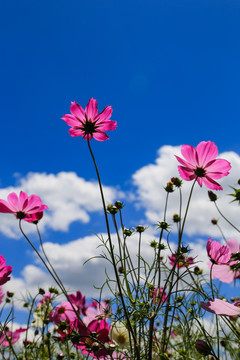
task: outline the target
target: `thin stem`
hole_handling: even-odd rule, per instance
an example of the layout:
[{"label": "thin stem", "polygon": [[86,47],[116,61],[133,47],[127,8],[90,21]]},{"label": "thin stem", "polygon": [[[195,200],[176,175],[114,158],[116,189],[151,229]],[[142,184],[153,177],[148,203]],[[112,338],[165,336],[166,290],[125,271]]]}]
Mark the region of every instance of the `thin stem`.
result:
[{"label": "thin stem", "polygon": [[137,357],[138,360],[140,360],[139,344],[137,344],[137,340],[134,333],[128,314],[123,296],[120,281],[117,270],[116,265],[111,236],[109,224],[107,214],[105,200],[103,192],[102,185],[99,172],[98,169],[90,144],[89,140],[87,140],[88,145],[89,149],[95,168],[98,180],[98,181],[101,197],[104,213],[107,230],[110,248],[111,255],[116,279],[119,293],[123,307],[129,330],[130,331],[134,341],[135,349]]}]

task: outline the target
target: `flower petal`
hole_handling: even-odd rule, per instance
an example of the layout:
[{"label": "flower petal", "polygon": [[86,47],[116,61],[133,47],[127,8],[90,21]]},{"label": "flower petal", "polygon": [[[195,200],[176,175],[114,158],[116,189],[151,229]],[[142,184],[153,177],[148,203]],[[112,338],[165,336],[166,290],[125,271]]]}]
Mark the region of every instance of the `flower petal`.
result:
[{"label": "flower petal", "polygon": [[113,111],[111,106],[107,106],[103,111],[99,113],[97,117],[98,119],[97,123],[98,122],[106,122],[111,117],[112,113],[112,111]]},{"label": "flower petal", "polygon": [[82,123],[72,115],[71,114],[67,114],[65,115],[60,119],[63,119],[68,125],[72,127],[78,126]]},{"label": "flower petal", "polygon": [[198,164],[197,163],[196,149],[193,146],[189,145],[183,145],[181,148],[181,152],[184,157],[195,169]]},{"label": "flower petal", "polygon": [[223,300],[217,299],[213,300],[211,300],[207,303],[202,302],[200,303],[202,308],[209,312],[224,316],[231,316],[240,315],[240,308],[230,303]]},{"label": "flower petal", "polygon": [[107,133],[101,132],[94,132],[93,135],[94,139],[98,140],[99,141],[104,141],[110,138],[105,134]]},{"label": "flower petal", "polygon": [[80,120],[84,120],[85,118],[85,112],[83,108],[75,101],[73,102],[71,102],[70,110],[72,114],[75,117]]},{"label": "flower petal", "polygon": [[216,158],[218,154],[218,149],[214,142],[207,141],[209,142],[202,141],[197,145],[196,149],[198,160],[198,165],[204,168],[206,164],[212,160],[216,159]]},{"label": "flower petal", "polygon": [[88,103],[85,110],[88,120],[91,119],[93,121],[95,118],[98,112],[97,105],[97,101],[95,99],[91,98]]},{"label": "flower petal", "polygon": [[[226,176],[228,175],[231,168],[231,164],[226,160],[222,159],[217,159],[209,165],[206,165],[206,168],[207,172],[212,178],[217,179],[222,178],[220,177]],[[211,172],[211,176],[210,174]]]}]

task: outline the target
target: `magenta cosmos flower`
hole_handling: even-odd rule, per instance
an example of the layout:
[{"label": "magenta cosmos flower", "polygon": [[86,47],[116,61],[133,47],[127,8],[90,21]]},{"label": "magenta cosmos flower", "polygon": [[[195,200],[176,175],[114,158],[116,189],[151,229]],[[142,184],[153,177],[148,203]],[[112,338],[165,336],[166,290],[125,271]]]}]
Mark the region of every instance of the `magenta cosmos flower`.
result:
[{"label": "magenta cosmos flower", "polygon": [[202,141],[197,145],[196,149],[190,145],[183,145],[181,148],[181,152],[185,160],[177,156],[176,155],[177,160],[183,165],[178,166],[179,174],[183,179],[189,181],[195,179],[201,187],[203,184],[209,188],[215,190],[222,190],[222,187],[215,180],[223,177],[228,175],[231,168],[230,163],[226,160],[220,159],[216,159],[218,153],[218,149],[214,142],[207,141],[209,142]]},{"label": "magenta cosmos flower", "polygon": [[110,120],[112,114],[112,110],[111,106],[107,106],[103,111],[98,114],[97,102],[95,99],[91,98],[86,106],[85,110],[75,101],[71,103],[70,110],[71,114],[65,114],[62,118],[70,127],[69,132],[72,137],[76,137],[81,136],[86,140],[90,140],[94,138],[99,141],[103,141],[109,138],[104,131],[114,130],[117,126],[117,122]]},{"label": "magenta cosmos flower", "polygon": [[214,299],[216,300],[211,300],[207,303],[202,302],[200,303],[202,308],[207,311],[212,313],[224,316],[231,316],[240,315],[240,302],[238,301],[237,301],[232,304],[226,301],[218,299]]},{"label": "magenta cosmos flower", "polygon": [[15,343],[19,340],[20,336],[21,333],[26,331],[28,329],[20,328],[18,329],[12,332],[13,331],[10,331],[8,327],[7,328],[6,326],[4,331],[0,331],[0,345],[6,347],[7,347],[11,344],[13,344]]},{"label": "magenta cosmos flower", "polygon": [[50,321],[55,322],[53,323],[58,324],[61,322],[73,323],[77,318],[77,316],[73,308],[74,307],[77,312],[77,308],[75,305],[71,305],[68,301],[65,301],[60,304],[61,305],[56,306],[56,309],[50,313],[49,317],[50,319]]},{"label": "magenta cosmos flower", "polygon": [[5,258],[1,255],[0,256],[0,285],[2,285],[6,283],[6,282],[10,280],[10,275],[12,271],[13,268],[10,265],[6,266],[6,262]]},{"label": "magenta cosmos flower", "polygon": [[221,280],[221,281],[226,283],[230,283],[235,279],[240,277],[239,260],[234,260],[234,255],[238,255],[239,252],[240,254],[240,245],[237,239],[228,239],[226,242],[226,246],[229,250],[230,258],[227,264],[212,264],[212,262],[209,262],[209,267],[213,268],[212,269],[212,278]]},{"label": "magenta cosmos flower", "polygon": [[18,197],[16,193],[13,192],[9,194],[7,198],[8,202],[4,200],[0,199],[0,212],[3,213],[13,213],[18,219],[22,219],[27,218],[29,214],[30,215],[41,212],[46,209],[48,209],[47,205],[42,204],[41,198],[35,195],[28,196],[25,192],[21,191],[19,197]]},{"label": "magenta cosmos flower", "polygon": [[213,264],[227,264],[229,261],[231,257],[230,247],[222,245],[217,241],[213,240],[213,242],[211,238],[209,238],[207,242],[207,247],[206,245],[208,255],[210,259]]}]

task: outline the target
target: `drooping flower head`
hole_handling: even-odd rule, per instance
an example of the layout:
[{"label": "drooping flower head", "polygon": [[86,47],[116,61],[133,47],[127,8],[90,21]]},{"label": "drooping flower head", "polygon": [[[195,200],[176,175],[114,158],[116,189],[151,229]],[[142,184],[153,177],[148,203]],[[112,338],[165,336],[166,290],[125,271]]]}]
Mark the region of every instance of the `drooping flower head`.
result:
[{"label": "drooping flower head", "polygon": [[212,263],[217,264],[227,264],[229,261],[231,257],[231,253],[230,250],[228,246],[221,245],[218,241],[212,240],[210,237],[207,242],[207,247],[206,245],[208,255]]},{"label": "drooping flower head", "polygon": [[207,141],[209,142],[202,141],[197,145],[196,149],[190,145],[183,145],[181,148],[181,152],[185,160],[177,156],[176,155],[177,160],[183,165],[178,166],[179,173],[181,177],[185,180],[190,181],[196,179],[201,187],[203,183],[207,187],[214,190],[222,190],[222,186],[215,181],[215,179],[219,179],[223,177],[228,175],[231,168],[230,164],[227,160],[221,159],[216,159],[218,153],[218,149],[214,142]]},{"label": "drooping flower head", "polygon": [[231,316],[240,315],[240,302],[238,301],[237,301],[232,304],[226,301],[219,299],[216,299],[212,300],[208,300],[210,301],[206,303],[202,302],[200,304],[203,309],[209,312],[220,315],[225,316]]},{"label": "drooping flower head", "polygon": [[6,262],[5,258],[1,255],[0,256],[0,285],[2,285],[6,283],[6,282],[10,280],[10,275],[12,271],[13,268],[10,265],[6,266]]},{"label": "drooping flower head", "polygon": [[8,202],[4,200],[0,199],[0,212],[3,213],[13,213],[16,217],[18,219],[24,219],[28,217],[28,215],[36,214],[37,213],[42,212],[47,209],[48,209],[47,205],[42,204],[41,198],[35,195],[28,196],[25,192],[21,191],[19,196],[18,198],[17,194],[13,192],[9,194],[7,198]]},{"label": "drooping flower head", "polygon": [[212,278],[221,280],[221,281],[226,283],[230,283],[235,279],[240,277],[240,263],[239,259],[240,255],[240,245],[237,239],[228,239],[226,242],[226,246],[229,250],[230,258],[226,265],[222,263],[212,264],[212,262],[209,262],[209,267],[213,268],[212,269]]},{"label": "drooping flower head", "polygon": [[114,130],[117,125],[116,121],[109,120],[112,114],[112,110],[111,106],[107,106],[102,112],[98,113],[97,102],[95,99],[91,98],[86,106],[85,110],[75,101],[71,103],[70,110],[71,114],[65,114],[62,118],[70,127],[69,132],[72,137],[76,137],[81,136],[86,140],[90,140],[94,138],[99,141],[103,141],[109,138],[104,131]]}]

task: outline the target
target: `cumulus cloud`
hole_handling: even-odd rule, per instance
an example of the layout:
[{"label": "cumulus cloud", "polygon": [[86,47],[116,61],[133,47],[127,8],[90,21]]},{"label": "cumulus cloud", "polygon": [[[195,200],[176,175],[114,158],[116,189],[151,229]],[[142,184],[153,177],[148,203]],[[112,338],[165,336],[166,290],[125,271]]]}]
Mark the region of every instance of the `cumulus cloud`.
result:
[{"label": "cumulus cloud", "polygon": [[[155,163],[147,165],[136,171],[133,177],[133,181],[137,189],[137,205],[143,208],[146,217],[150,223],[155,223],[163,220],[166,197],[166,193],[163,188],[170,179],[174,176],[179,176],[177,168],[179,164],[174,155],[181,155],[180,150],[180,146],[166,146],[159,148]],[[190,206],[185,229],[186,233],[190,236],[203,235],[207,236],[220,237],[220,233],[217,227],[210,224],[213,217],[220,219],[219,224],[227,237],[235,237],[239,235],[218,213],[213,203],[209,201],[208,194],[208,190],[204,185],[201,189],[196,183],[194,190]],[[240,210],[236,202],[229,204],[234,199],[227,195],[232,192],[229,185],[235,186],[239,177],[240,159],[239,155],[233,152],[224,152],[218,156],[231,162],[232,168],[229,175],[219,180],[224,190],[216,192],[219,198],[218,203],[221,210],[234,224],[238,225]],[[179,213],[179,195],[177,190],[169,195],[167,219],[170,223],[174,213]],[[182,214],[184,214],[192,183],[184,181],[182,186],[183,206]]]},{"label": "cumulus cloud", "polygon": [[[102,205],[98,185],[96,181],[87,181],[73,172],[61,172],[57,174],[35,173],[29,173],[25,178],[20,178],[18,187],[8,187],[0,190],[0,198],[7,199],[7,195],[11,192],[19,193],[21,189],[29,194],[36,194],[42,199],[43,203],[48,205],[49,209],[41,221],[41,232],[47,227],[53,230],[67,231],[71,223],[78,221],[82,223],[88,223],[92,213],[102,210]],[[18,225],[15,218],[6,214],[1,215],[2,220],[0,224],[0,232],[9,237],[19,237],[19,232]],[[117,198],[124,198],[124,193],[113,187],[107,186],[103,186],[106,202],[112,202]],[[33,230],[32,224],[24,224],[29,232]]]},{"label": "cumulus cloud", "polygon": [[[107,234],[102,234],[97,236],[95,235],[88,236],[63,244],[49,242],[45,243],[44,248],[47,255],[51,263],[68,291],[75,291],[79,290],[88,297],[99,297],[100,292],[99,289],[105,281],[107,272],[110,281],[110,285],[113,291],[117,290],[113,268],[111,264],[106,260],[102,258],[101,254],[108,254],[107,248],[100,246],[102,243],[100,239],[107,240]],[[32,296],[36,295],[39,287],[43,288],[47,290],[49,286],[57,286],[51,277],[42,266],[39,259],[35,256],[35,263],[25,266],[21,273],[21,278],[13,277],[9,282],[4,285],[4,290],[14,291],[18,300],[26,296],[26,289]],[[150,245],[150,243],[153,239],[157,241],[154,228],[149,228],[142,234],[141,247],[141,256],[151,265],[154,259],[154,252]],[[197,242],[190,243],[191,256],[195,257],[198,256],[197,260],[202,261],[197,265],[206,272],[208,271],[206,250],[205,249],[205,241],[199,238]],[[137,270],[138,259],[137,255],[138,249],[138,234],[127,239],[128,246],[134,266]],[[102,296],[107,297],[112,296],[109,288],[105,285]],[[112,238],[116,253],[118,245],[116,234],[113,234]],[[167,249],[161,253],[167,261],[171,251]],[[173,242],[169,245],[174,252],[176,246]],[[141,269],[142,279],[144,279],[143,263],[141,261],[142,271]],[[163,240],[164,244],[167,244],[166,240]],[[164,275],[161,280],[164,281]]]}]

